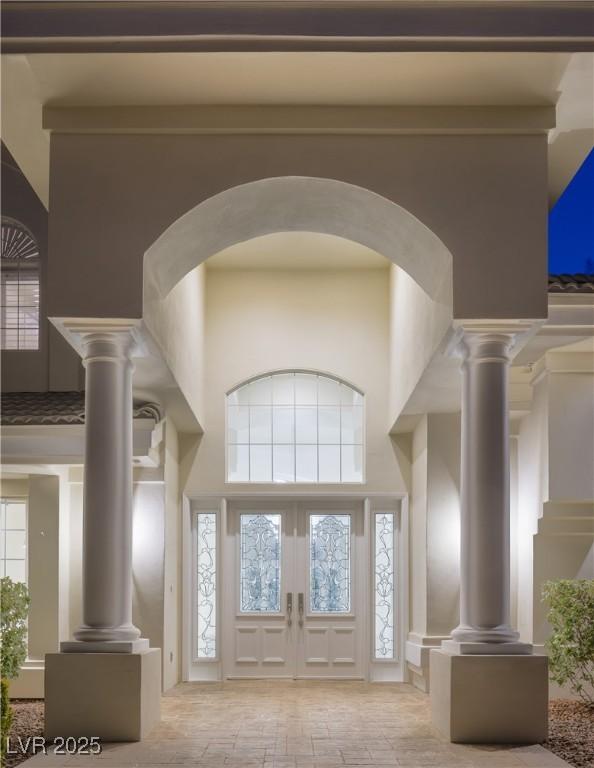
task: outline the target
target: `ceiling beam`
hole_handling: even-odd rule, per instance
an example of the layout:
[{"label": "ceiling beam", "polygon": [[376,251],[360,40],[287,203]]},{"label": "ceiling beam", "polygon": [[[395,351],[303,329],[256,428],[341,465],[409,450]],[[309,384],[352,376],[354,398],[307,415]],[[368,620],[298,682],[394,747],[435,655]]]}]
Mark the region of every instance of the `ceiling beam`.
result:
[{"label": "ceiling beam", "polygon": [[388,135],[418,133],[445,134],[544,133],[555,126],[555,107],[482,106],[454,107],[387,107],[263,106],[160,106],[138,107],[56,107],[46,106],[43,110],[43,128],[56,133],[135,133],[228,134],[349,134]]},{"label": "ceiling beam", "polygon": [[168,2],[164,0],[120,0],[105,2],[45,0],[41,2],[8,0],[2,3],[2,53],[65,52],[276,51],[594,51],[594,3],[590,0],[433,0],[429,2],[412,2],[408,0],[256,0],[188,0],[184,2]]}]

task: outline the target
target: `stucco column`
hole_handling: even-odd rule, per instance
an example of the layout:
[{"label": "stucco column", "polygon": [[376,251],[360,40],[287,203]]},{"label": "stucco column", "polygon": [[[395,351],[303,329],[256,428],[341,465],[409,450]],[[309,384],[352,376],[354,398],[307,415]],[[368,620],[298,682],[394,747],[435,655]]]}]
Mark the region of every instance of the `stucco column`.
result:
[{"label": "stucco column", "polygon": [[102,650],[102,642],[106,650],[137,650],[140,631],[132,623],[132,423],[133,418],[131,349],[133,340],[129,329],[123,327],[112,331],[107,330],[84,332],[80,335],[83,360],[86,372],[83,528],[83,624],[73,633],[78,643],[63,643],[62,651]]},{"label": "stucco column", "polygon": [[[465,331],[461,343],[463,365],[461,459],[461,543],[460,624],[452,633],[452,645],[461,653],[527,653],[531,647],[517,642],[519,635],[510,625],[510,518],[508,397],[507,390],[508,370],[514,335],[510,333]],[[496,648],[485,648],[484,644],[496,644]]]}]

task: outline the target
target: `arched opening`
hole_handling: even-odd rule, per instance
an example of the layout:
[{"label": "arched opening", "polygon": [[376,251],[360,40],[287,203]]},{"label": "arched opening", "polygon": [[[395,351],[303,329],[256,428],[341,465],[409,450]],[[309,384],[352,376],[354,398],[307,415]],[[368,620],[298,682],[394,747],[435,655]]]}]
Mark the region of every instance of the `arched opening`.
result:
[{"label": "arched opening", "polygon": [[259,180],[228,189],[199,204],[177,220],[161,235],[145,253],[144,268],[145,298],[163,299],[186,274],[214,254],[234,244],[267,234],[278,232],[311,232],[336,235],[359,243],[381,254],[407,272],[432,300],[451,301],[452,256],[441,240],[411,213],[395,203],[367,189],[331,179],[304,177],[279,177]]},{"label": "arched opening", "polygon": [[295,236],[299,233],[338,238],[344,242],[351,241],[367,252],[378,254],[393,265],[392,291],[396,313],[390,322],[398,330],[392,368],[400,372],[391,385],[390,420],[395,419],[442,339],[452,319],[452,256],[442,241],[417,218],[399,205],[367,189],[331,179],[293,176],[263,179],[228,189],[202,202],[175,221],[146,251],[144,261],[144,318],[191,409],[200,423],[202,394],[198,383],[205,369],[196,335],[201,288],[194,279],[199,267],[211,257],[251,241],[285,233]]}]

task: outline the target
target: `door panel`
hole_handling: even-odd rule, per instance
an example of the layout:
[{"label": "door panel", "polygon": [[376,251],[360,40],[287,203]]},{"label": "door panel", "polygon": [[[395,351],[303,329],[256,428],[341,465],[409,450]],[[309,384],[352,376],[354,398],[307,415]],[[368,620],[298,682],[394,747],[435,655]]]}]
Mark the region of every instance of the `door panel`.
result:
[{"label": "door panel", "polygon": [[297,643],[297,676],[305,678],[365,678],[366,617],[364,612],[366,584],[367,550],[364,544],[363,511],[358,503],[327,502],[314,505],[301,504],[297,525],[298,541],[296,559],[298,573],[303,574],[299,584],[305,588],[302,634],[301,642]]},{"label": "door panel", "polygon": [[223,589],[224,636],[229,637],[225,627],[232,628],[233,641],[224,656],[225,677],[365,678],[366,616],[364,612],[368,562],[361,505],[353,502],[329,502],[310,504],[303,502],[237,502],[230,505],[228,519],[229,533],[235,544],[227,550],[233,553],[232,582]]},{"label": "door panel", "polygon": [[233,567],[229,569],[230,580],[223,591],[224,636],[229,627],[234,641],[224,654],[224,673],[226,677],[295,677],[295,643],[287,614],[287,594],[292,592],[294,568],[294,511],[292,505],[281,506],[277,504],[248,502],[231,504],[228,516],[228,531],[233,544],[229,549]]}]

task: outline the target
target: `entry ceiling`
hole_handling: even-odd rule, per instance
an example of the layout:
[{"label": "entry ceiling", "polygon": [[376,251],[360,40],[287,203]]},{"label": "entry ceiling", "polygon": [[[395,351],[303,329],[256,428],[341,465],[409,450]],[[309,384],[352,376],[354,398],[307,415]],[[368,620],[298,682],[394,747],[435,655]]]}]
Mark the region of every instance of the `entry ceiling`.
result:
[{"label": "entry ceiling", "polygon": [[388,269],[390,262],[383,256],[365,246],[343,238],[326,234],[306,232],[281,232],[258,237],[232,246],[209,258],[206,264],[208,269],[236,269],[325,270],[350,269]]},{"label": "entry ceiling", "polygon": [[547,105],[556,102],[561,81],[571,58],[571,54],[493,53],[285,53],[258,53],[34,54],[27,56],[43,102],[55,105],[148,105],[228,104],[337,105]]},{"label": "entry ceiling", "polygon": [[214,52],[206,53],[55,53],[3,55],[3,138],[43,201],[48,202],[49,141],[41,126],[42,106],[111,106],[260,105],[430,106],[505,105],[557,105],[557,127],[550,135],[550,199],[555,200],[576,171],[594,142],[594,55],[590,53],[473,53],[383,52]]}]

